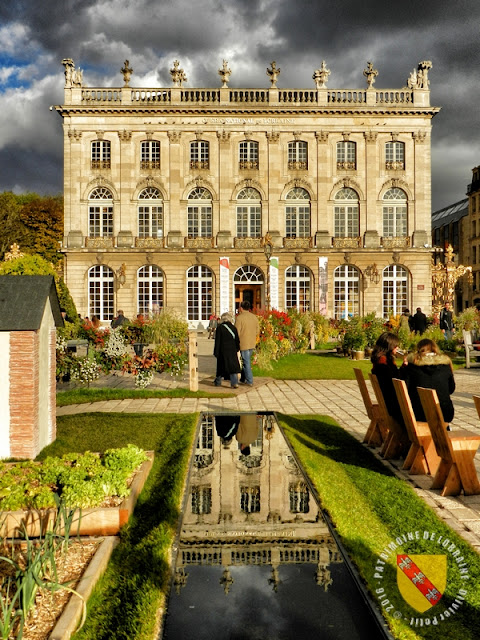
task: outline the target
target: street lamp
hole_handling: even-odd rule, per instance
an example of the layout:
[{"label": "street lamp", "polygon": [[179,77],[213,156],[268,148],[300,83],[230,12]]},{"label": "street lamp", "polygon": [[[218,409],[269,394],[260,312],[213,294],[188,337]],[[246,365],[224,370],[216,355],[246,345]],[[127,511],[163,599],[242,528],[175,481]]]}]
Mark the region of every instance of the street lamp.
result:
[{"label": "street lamp", "polygon": [[270,260],[272,255],[273,245],[269,234],[267,233],[263,239],[263,247],[266,260],[266,264],[267,268],[266,273],[266,310],[269,311],[270,309]]}]

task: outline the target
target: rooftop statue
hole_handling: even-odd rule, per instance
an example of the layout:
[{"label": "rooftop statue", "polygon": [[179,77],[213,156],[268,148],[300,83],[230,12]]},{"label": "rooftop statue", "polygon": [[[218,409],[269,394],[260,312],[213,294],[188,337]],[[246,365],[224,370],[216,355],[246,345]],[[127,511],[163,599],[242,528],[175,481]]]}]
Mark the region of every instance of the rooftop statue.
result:
[{"label": "rooftop statue", "polygon": [[413,69],[407,81],[407,86],[411,89],[429,89],[429,85],[428,72],[432,67],[431,61],[423,61],[418,64],[418,70]]},{"label": "rooftop statue", "polygon": [[230,68],[228,66],[228,62],[225,60],[223,60],[223,64],[221,69],[218,70],[218,74],[220,75],[222,82],[222,88],[227,88],[228,86],[229,79],[232,72]]},{"label": "rooftop statue", "polygon": [[326,88],[326,84],[329,76],[331,72],[327,69],[325,61],[323,59],[320,69],[315,70],[312,77],[315,83],[317,89]]},{"label": "rooftop statue", "polygon": [[175,60],[173,64],[173,68],[169,71],[172,77],[173,85],[175,87],[183,87],[183,82],[187,82],[187,77],[185,71],[179,67],[179,61]]},{"label": "rooftop statue", "polygon": [[80,87],[82,86],[83,78],[83,72],[80,68],[76,69],[73,60],[70,58],[66,58],[61,61],[65,68],[65,88],[71,88],[75,86]]},{"label": "rooftop statue", "polygon": [[129,60],[125,60],[124,65],[124,67],[120,70],[123,75],[124,79],[124,87],[128,87],[130,78],[133,72],[133,70],[129,65]]},{"label": "rooftop statue", "polygon": [[281,71],[281,69],[276,67],[276,62],[272,60],[271,64],[271,68],[267,68],[266,72],[267,74],[270,78],[271,84],[271,88],[276,88],[277,84],[276,86],[277,79]]},{"label": "rooftop statue", "polygon": [[372,88],[376,78],[378,74],[378,70],[374,69],[373,66],[372,62],[367,62],[367,68],[363,70],[363,75],[366,77],[367,81],[367,87],[368,89]]}]

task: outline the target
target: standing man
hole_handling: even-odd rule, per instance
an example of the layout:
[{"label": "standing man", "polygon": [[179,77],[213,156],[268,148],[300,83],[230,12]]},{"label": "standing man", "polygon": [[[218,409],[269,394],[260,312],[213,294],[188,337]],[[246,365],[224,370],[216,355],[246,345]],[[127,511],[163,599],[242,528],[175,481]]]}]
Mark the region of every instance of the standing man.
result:
[{"label": "standing man", "polygon": [[[251,359],[259,334],[259,325],[258,318],[251,311],[251,303],[245,300],[240,303],[240,312],[236,320],[236,325],[240,341],[240,348],[243,364],[242,378],[241,382],[249,386],[253,386],[253,375],[251,367]],[[243,382],[243,377],[246,380]]]},{"label": "standing man", "polygon": [[444,307],[440,313],[439,322],[439,327],[442,331],[444,333],[445,339],[449,340],[452,338],[453,330],[453,314],[450,307],[450,304],[447,300]]},{"label": "standing man", "polygon": [[427,327],[427,317],[422,311],[420,307],[417,307],[416,312],[413,317],[412,324],[413,322],[413,328],[416,333],[422,335],[426,331]]}]

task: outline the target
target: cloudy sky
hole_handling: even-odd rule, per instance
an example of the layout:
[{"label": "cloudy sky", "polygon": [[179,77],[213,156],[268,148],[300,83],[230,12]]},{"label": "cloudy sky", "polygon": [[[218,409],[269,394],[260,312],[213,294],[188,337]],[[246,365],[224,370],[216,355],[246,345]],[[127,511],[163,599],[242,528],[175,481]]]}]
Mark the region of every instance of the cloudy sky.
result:
[{"label": "cloudy sky", "polygon": [[0,191],[61,193],[63,140],[61,118],[48,107],[63,102],[64,75],[61,60],[70,56],[82,70],[85,86],[122,86],[120,69],[127,58],[135,71],[129,85],[139,87],[171,86],[169,70],[177,58],[188,75],[187,87],[219,87],[218,73],[223,58],[228,60],[232,72],[230,87],[269,87],[266,68],[273,59],[281,69],[278,88],[313,88],[312,73],[325,60],[331,71],[328,88],[365,88],[364,68],[370,60],[379,71],[375,88],[402,88],[411,71],[422,60],[432,60],[433,67],[430,73],[431,104],[443,108],[433,121],[432,148],[432,198],[434,211],[464,198],[472,168],[480,164],[480,81],[480,2],[476,0],[377,0],[123,0],[2,0],[0,7]]}]

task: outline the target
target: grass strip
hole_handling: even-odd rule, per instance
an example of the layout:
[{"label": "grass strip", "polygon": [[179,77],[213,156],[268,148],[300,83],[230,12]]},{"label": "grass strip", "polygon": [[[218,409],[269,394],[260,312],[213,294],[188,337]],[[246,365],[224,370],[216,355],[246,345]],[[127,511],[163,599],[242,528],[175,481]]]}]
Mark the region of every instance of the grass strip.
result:
[{"label": "grass strip", "polygon": [[201,391],[193,392],[187,389],[182,388],[166,390],[132,389],[121,389],[84,387],[63,391],[57,392],[56,401],[56,405],[60,407],[75,404],[81,404],[112,400],[134,399],[163,398],[204,398],[233,397],[233,393],[213,393]]},{"label": "grass strip", "polygon": [[[432,552],[432,543],[421,538],[392,553],[387,561],[382,582],[386,595],[394,606],[391,612],[384,613],[393,634],[399,640],[423,638],[430,640],[472,640],[480,637],[480,558],[473,548],[444,523],[426,503],[418,496],[408,483],[399,479],[391,472],[367,449],[335,423],[331,418],[323,416],[289,416],[278,414],[279,421],[321,498],[322,505],[329,513],[348,552],[373,596],[380,601],[374,591],[378,584],[374,576],[379,555],[387,545],[401,535],[417,531],[429,531],[449,539],[460,551],[468,567],[469,581],[462,579],[458,566],[448,554],[448,580],[442,599],[433,609],[423,615],[433,617],[451,605],[459,589],[467,589],[465,600],[454,615],[435,626],[410,627],[410,617],[418,618],[421,614],[407,604],[398,591],[397,582],[396,554],[406,551],[410,554],[445,554],[442,546]],[[406,618],[396,619],[393,614],[399,610]]]},{"label": "grass strip", "polygon": [[88,603],[88,615],[84,628],[74,636],[76,640],[113,640],[117,639],[140,640],[151,640],[155,628],[157,611],[162,602],[169,579],[169,553],[179,516],[179,506],[197,419],[195,414],[111,414],[94,413],[59,417],[57,421],[57,440],[42,451],[39,459],[49,455],[61,455],[69,451],[82,452],[86,450],[99,451],[132,443],[144,449],[155,451],[154,464],[129,523],[121,530],[121,541],[114,552],[104,575],[98,583]]}]

